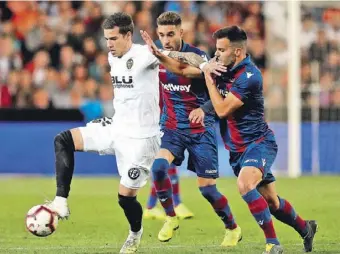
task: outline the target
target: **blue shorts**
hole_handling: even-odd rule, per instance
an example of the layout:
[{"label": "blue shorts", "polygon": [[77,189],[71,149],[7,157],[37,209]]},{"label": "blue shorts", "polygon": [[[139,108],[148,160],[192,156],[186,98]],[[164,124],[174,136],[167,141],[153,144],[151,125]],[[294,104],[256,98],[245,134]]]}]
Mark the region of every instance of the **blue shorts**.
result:
[{"label": "blue shorts", "polygon": [[242,168],[246,166],[252,166],[260,169],[263,174],[262,180],[258,186],[258,187],[275,181],[275,177],[273,175],[271,171],[271,167],[276,157],[278,148],[275,141],[265,139],[259,142],[254,142],[249,145],[244,152],[230,152],[230,164],[233,170],[235,175],[238,176]]},{"label": "blue shorts", "polygon": [[178,130],[162,129],[163,135],[161,138],[161,148],[166,149],[172,153],[175,158],[173,162],[176,166],[181,165],[185,157],[184,154],[185,150],[187,150],[189,155],[188,162],[188,170],[195,172],[197,176],[204,178],[212,178],[214,179],[219,177],[218,166],[218,152],[216,134],[214,127],[209,127],[205,132],[194,134],[190,134],[179,132]]}]

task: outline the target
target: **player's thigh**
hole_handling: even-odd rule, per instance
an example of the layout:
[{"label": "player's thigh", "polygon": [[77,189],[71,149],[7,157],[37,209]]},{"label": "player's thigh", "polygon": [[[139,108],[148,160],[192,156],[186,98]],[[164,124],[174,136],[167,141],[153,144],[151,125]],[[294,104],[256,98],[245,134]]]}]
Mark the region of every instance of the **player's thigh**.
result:
[{"label": "player's thigh", "polygon": [[99,155],[114,154],[113,143],[114,145],[114,137],[112,133],[112,129],[111,125],[107,125],[103,126],[100,122],[90,122],[84,127],[82,127],[78,128],[80,133],[82,137],[83,144],[83,148],[82,150],[86,152],[95,152],[101,154]]},{"label": "player's thigh", "polygon": [[194,139],[192,141],[187,147],[189,155],[188,162],[188,169],[196,173],[197,176],[203,181],[209,181],[203,179],[215,179],[219,177],[218,158],[218,150],[215,130],[210,130],[201,134]]},{"label": "player's thigh", "polygon": [[120,137],[115,140],[115,146],[114,144],[115,151],[118,170],[121,177],[120,183],[124,186],[129,189],[138,189],[145,185],[150,175],[150,170],[153,163],[159,150],[160,146],[160,140],[159,136],[155,136],[150,138],[138,139],[134,139],[126,137]]},{"label": "player's thigh", "polygon": [[277,146],[275,142],[263,140],[259,143],[255,142],[249,146],[243,154],[240,160],[240,164],[242,171],[244,167],[254,167],[258,169],[262,174],[262,180],[260,184],[267,184],[271,182],[276,181],[272,173],[271,168],[273,164],[277,154]]},{"label": "player's thigh", "polygon": [[157,158],[165,158],[170,163],[168,164],[173,163],[178,166],[182,163],[185,158],[184,153],[184,152],[186,148],[186,142],[185,144],[186,137],[182,134],[174,130],[171,130],[165,129],[163,130],[162,130],[160,150],[158,156],[157,154]]},{"label": "player's thigh", "polygon": [[80,128],[74,128],[70,130],[72,137],[74,145],[75,151],[83,151],[84,149],[84,143],[82,134],[80,130]]}]

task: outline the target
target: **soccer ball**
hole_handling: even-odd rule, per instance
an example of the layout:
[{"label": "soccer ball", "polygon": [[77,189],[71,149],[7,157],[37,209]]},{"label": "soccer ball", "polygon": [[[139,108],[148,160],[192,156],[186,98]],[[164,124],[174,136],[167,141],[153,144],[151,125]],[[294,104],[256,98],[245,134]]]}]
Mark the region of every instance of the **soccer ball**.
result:
[{"label": "soccer ball", "polygon": [[36,205],[29,210],[26,216],[26,229],[34,235],[40,237],[45,237],[53,233],[55,230],[58,224],[58,217],[56,213],[51,210],[48,206],[44,205]]}]

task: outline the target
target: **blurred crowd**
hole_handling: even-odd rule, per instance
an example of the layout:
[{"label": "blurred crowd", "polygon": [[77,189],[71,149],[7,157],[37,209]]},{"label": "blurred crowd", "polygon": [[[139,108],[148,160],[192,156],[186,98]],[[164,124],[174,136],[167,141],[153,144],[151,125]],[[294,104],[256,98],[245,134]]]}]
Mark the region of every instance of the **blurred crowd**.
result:
[{"label": "blurred crowd", "polygon": [[[287,83],[286,67],[288,63],[287,41],[295,38],[288,38],[285,29],[286,10],[279,3],[271,2],[227,2],[213,1],[201,2],[189,1],[185,2],[165,1],[124,2],[106,1],[99,2],[87,1],[70,2],[66,1],[40,1],[36,2],[0,2],[0,107],[49,109],[54,108],[66,109],[79,107],[90,119],[104,115],[111,116],[114,110],[112,106],[113,91],[108,69],[106,44],[102,32],[101,25],[105,17],[117,11],[125,11],[133,17],[135,24],[134,42],[143,43],[138,31],[142,29],[148,31],[156,40],[155,26],[158,15],[165,11],[175,11],[181,14],[183,20],[184,40],[201,48],[211,55],[214,55],[215,43],[211,36],[216,29],[229,25],[239,25],[247,31],[249,39],[248,50],[253,60],[263,72],[267,107],[282,107],[286,105],[286,98],[285,94]],[[313,103],[313,88],[320,79],[320,102],[322,106],[340,106],[340,56],[339,52],[340,32],[340,13],[335,9],[333,14],[324,9],[314,12],[307,9],[303,12],[301,36],[302,62],[301,74],[304,105]],[[316,78],[314,68],[318,69]],[[283,21],[279,22],[281,15]]]}]

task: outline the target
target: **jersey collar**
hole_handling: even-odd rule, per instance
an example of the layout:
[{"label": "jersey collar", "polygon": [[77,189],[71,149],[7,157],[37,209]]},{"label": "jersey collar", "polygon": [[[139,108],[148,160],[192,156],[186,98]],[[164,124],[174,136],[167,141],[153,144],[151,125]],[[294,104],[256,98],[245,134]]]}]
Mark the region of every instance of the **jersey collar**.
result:
[{"label": "jersey collar", "polygon": [[249,54],[246,54],[246,58],[245,58],[239,63],[237,65],[230,69],[231,72],[234,71],[239,68],[244,66],[245,65],[249,64],[251,62],[251,58]]},{"label": "jersey collar", "polygon": [[185,43],[182,39],[181,43],[182,41],[182,46],[180,50],[180,52],[184,52],[187,51],[187,50],[189,46],[189,44]]}]

